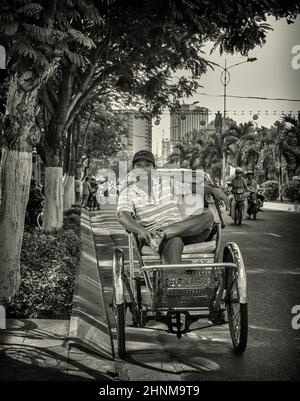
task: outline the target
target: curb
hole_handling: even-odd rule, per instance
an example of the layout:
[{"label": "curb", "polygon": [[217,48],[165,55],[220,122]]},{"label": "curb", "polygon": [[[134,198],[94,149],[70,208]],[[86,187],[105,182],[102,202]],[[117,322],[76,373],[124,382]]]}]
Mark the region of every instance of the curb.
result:
[{"label": "curb", "polygon": [[264,202],[264,204],[263,209],[270,210],[280,211],[295,212],[300,212],[300,205],[292,204],[281,203],[269,202]]},{"label": "curb", "polygon": [[70,345],[81,348],[85,348],[113,360],[114,356],[112,337],[104,302],[103,289],[99,273],[98,264],[96,256],[95,246],[90,217],[86,211],[82,208],[81,219],[81,234],[82,252],[80,262],[75,280],[73,298],[73,307],[70,321],[69,340]]}]

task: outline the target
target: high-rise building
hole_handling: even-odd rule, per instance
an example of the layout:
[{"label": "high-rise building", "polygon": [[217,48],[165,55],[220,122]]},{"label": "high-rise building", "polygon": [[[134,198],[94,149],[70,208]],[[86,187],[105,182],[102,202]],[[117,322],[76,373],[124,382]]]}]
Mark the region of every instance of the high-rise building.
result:
[{"label": "high-rise building", "polygon": [[123,142],[127,151],[132,155],[136,152],[144,149],[152,151],[152,120],[147,118],[137,111],[133,110],[118,110],[114,112],[122,116],[128,128],[128,137],[123,138]]},{"label": "high-rise building", "polygon": [[176,144],[181,142],[182,138],[187,134],[195,130],[200,132],[208,123],[208,118],[209,112],[208,108],[197,106],[194,104],[183,104],[178,111],[171,112],[170,117],[170,141],[172,145]]},{"label": "high-rise building", "polygon": [[169,139],[164,139],[163,137],[162,144],[162,165],[168,163],[168,159],[171,153],[171,141],[170,143]]}]

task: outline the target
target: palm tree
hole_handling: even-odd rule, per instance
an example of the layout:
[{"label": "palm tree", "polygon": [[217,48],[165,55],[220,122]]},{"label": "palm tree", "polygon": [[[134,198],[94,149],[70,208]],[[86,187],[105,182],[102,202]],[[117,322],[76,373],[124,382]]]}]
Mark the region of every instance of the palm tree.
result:
[{"label": "palm tree", "polygon": [[248,122],[239,124],[239,125],[232,123],[226,132],[226,137],[225,141],[227,145],[227,151],[231,156],[235,155],[233,159],[235,165],[240,166],[244,165],[253,167],[257,158],[258,158],[256,146],[255,147],[257,138],[255,134],[253,121]]},{"label": "palm tree", "polygon": [[204,146],[207,140],[207,134],[204,130],[200,132],[195,130],[189,133],[188,133],[182,137],[181,143],[174,145],[172,154],[169,157],[169,162],[179,164],[180,167],[188,167],[194,169],[200,168],[203,164],[202,155]]},{"label": "palm tree", "polygon": [[222,175],[222,167],[223,145],[223,138],[221,133],[215,132],[208,137],[206,142],[203,148],[202,157],[203,163],[205,170],[209,172],[213,180],[221,181]]},{"label": "palm tree", "polygon": [[276,168],[278,165],[279,154],[278,153],[278,148],[276,145],[278,134],[277,130],[274,126],[270,127],[272,128],[262,127],[258,129],[259,137],[259,148],[258,173],[263,176],[265,181],[276,177]]},{"label": "palm tree", "polygon": [[300,175],[300,112],[297,117],[291,114],[283,116],[281,122],[277,123],[277,127],[282,127],[279,123],[283,124],[283,129],[279,130],[279,134],[277,142],[281,152],[286,161],[288,170],[288,174],[290,178],[295,175]]}]

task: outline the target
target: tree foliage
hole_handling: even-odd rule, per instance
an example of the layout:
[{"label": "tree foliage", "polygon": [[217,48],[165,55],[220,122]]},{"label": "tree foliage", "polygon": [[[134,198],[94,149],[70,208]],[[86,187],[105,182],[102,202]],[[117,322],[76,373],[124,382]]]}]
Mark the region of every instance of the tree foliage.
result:
[{"label": "tree foliage", "polygon": [[182,139],[181,143],[174,146],[173,152],[170,156],[169,162],[178,163],[181,167],[198,168],[203,168],[211,173],[213,179],[221,180],[223,151],[226,157],[227,163],[234,167],[238,166],[243,168],[246,171],[252,171],[261,180],[278,179],[279,171],[280,155],[282,155],[281,163],[290,179],[294,175],[300,175],[300,168],[299,157],[300,153],[299,116],[289,115],[285,115],[282,119],[275,122],[270,128],[264,127],[255,127],[252,121],[238,124],[234,121],[227,121],[229,127],[221,132],[212,132],[208,133],[204,127],[200,132],[194,131],[185,135]]}]

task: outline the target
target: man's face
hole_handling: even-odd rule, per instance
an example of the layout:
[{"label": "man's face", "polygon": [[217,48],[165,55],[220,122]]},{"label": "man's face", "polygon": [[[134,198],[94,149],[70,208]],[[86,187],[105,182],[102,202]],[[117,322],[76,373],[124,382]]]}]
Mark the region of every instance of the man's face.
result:
[{"label": "man's face", "polygon": [[134,163],[134,168],[137,169],[142,169],[146,172],[148,176],[151,174],[151,170],[154,168],[153,163],[147,160],[141,159]]},{"label": "man's face", "polygon": [[241,172],[237,172],[236,175],[237,178],[241,178],[242,177],[242,173]]}]

